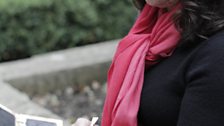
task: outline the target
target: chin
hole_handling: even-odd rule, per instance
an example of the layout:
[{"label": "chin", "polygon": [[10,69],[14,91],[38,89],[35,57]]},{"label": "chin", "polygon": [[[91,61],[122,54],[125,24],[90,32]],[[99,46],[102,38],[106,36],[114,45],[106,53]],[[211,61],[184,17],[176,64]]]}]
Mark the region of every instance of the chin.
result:
[{"label": "chin", "polygon": [[163,8],[165,8],[168,7],[164,4],[159,3],[161,4],[158,3],[157,4],[155,0],[145,0],[146,4],[147,4],[154,7]]}]

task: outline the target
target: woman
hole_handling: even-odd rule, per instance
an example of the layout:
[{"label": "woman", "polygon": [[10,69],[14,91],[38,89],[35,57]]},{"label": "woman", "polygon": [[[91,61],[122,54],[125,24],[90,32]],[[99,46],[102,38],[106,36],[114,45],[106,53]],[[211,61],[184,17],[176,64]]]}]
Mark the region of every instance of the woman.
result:
[{"label": "woman", "polygon": [[[224,13],[223,9],[224,5],[224,1],[220,0],[134,0],[134,2],[141,12],[137,20],[127,36],[122,39],[118,46],[108,73],[108,83],[107,96],[105,102],[102,121],[102,126],[194,126],[220,126],[224,125],[224,41]],[[75,124],[78,126],[83,123],[88,123],[82,126],[88,126],[89,121],[81,119]]]}]

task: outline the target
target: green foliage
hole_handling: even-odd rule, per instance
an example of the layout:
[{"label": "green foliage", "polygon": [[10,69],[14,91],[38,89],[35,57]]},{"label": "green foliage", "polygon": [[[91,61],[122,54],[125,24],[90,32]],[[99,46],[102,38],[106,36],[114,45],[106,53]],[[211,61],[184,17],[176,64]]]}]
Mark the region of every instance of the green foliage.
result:
[{"label": "green foliage", "polygon": [[5,61],[32,56],[32,55],[46,52],[56,50],[98,42],[122,37],[127,33],[134,21],[136,16],[136,11],[130,1],[124,0],[0,0],[0,61]]}]

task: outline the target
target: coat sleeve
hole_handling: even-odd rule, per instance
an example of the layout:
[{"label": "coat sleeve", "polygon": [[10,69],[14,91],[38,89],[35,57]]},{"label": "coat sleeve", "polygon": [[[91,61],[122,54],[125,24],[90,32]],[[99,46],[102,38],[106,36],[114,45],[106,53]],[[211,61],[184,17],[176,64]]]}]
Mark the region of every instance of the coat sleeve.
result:
[{"label": "coat sleeve", "polygon": [[[186,88],[179,113],[178,122],[177,126],[224,126],[224,44],[224,40],[218,40],[214,40],[215,42],[211,44],[208,44],[199,51],[194,58],[189,66],[188,70],[185,75]],[[212,42],[214,41],[209,41]]]}]

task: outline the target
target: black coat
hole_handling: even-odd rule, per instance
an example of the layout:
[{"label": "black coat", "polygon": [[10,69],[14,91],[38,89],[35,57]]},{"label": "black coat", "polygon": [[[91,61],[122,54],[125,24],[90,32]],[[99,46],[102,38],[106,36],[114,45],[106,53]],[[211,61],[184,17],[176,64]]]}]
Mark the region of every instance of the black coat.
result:
[{"label": "black coat", "polygon": [[180,47],[176,48],[176,49],[171,57],[162,60],[161,62],[154,66],[149,70],[145,72],[145,78],[143,86],[139,111],[138,116],[138,120],[141,125],[146,126],[224,126],[224,32],[221,32],[211,37],[205,41],[199,42],[199,44],[192,48],[187,49],[183,49]]}]

